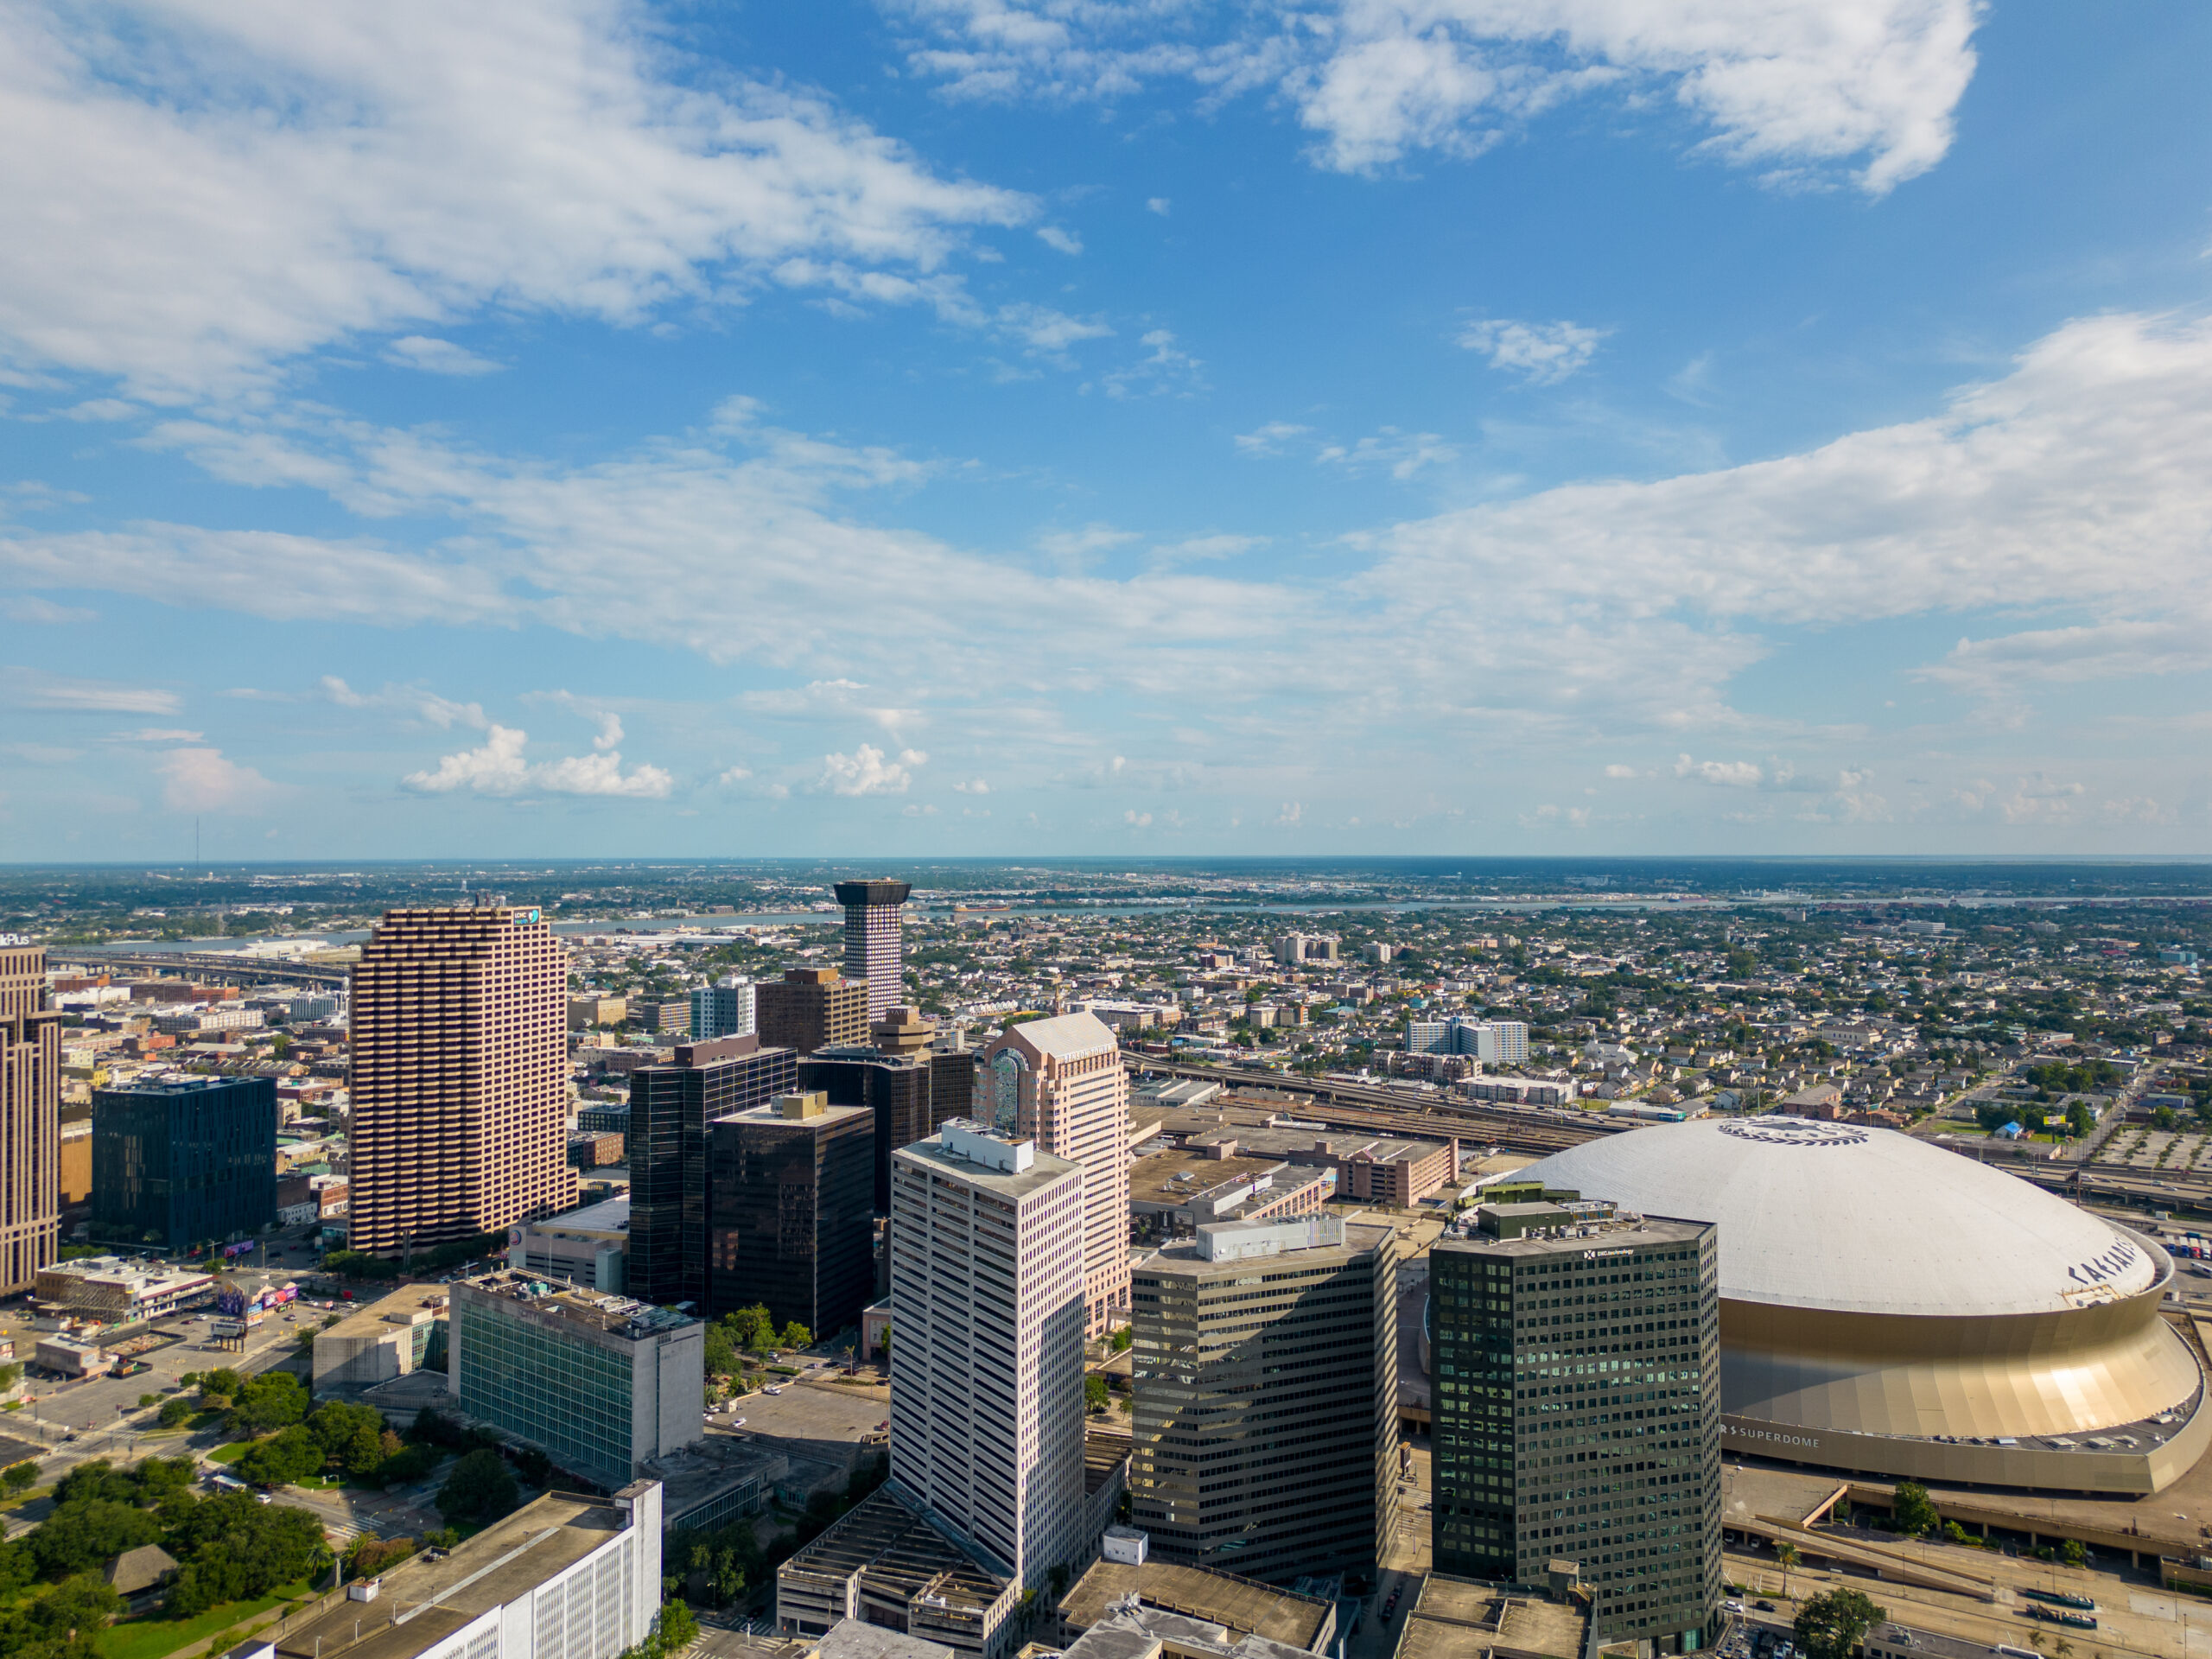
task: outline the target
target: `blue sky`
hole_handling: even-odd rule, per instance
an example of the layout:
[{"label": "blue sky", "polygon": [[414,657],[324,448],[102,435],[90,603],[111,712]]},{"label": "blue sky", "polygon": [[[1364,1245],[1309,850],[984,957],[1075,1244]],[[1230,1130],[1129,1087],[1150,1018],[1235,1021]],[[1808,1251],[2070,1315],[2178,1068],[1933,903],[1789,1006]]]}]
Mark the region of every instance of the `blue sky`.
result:
[{"label": "blue sky", "polygon": [[10,858],[178,859],[200,820],[211,856],[1058,852],[2202,852],[2212,824],[2207,524],[2212,523],[2212,165],[2198,71],[2212,56],[2212,12],[2155,2],[2118,14],[1948,0],[890,0],[652,8],[587,1],[148,3],[0,11],[0,843]]}]

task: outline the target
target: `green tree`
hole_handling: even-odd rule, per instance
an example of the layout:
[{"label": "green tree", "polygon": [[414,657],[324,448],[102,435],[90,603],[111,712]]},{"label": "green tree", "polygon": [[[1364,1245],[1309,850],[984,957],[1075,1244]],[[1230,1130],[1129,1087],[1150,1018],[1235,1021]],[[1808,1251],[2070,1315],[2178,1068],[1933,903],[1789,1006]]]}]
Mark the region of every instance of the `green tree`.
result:
[{"label": "green tree", "polygon": [[236,1370],[224,1367],[199,1374],[189,1381],[196,1382],[203,1408],[228,1409],[243,1385],[243,1379]]},{"label": "green tree", "polygon": [[1783,1595],[1788,1597],[1789,1573],[1802,1560],[1801,1553],[1795,1545],[1783,1541],[1777,1546],[1777,1558],[1783,1572]]},{"label": "green tree", "polygon": [[309,1396],[296,1376],[288,1371],[269,1370],[245,1379],[236,1393],[228,1426],[232,1432],[260,1435],[301,1422],[307,1412]]},{"label": "green tree", "polygon": [[2061,1557],[2066,1565],[2077,1568],[2087,1567],[2089,1563],[2089,1553],[2081,1541],[2074,1539],[2067,1539],[2061,1547]]},{"label": "green tree", "polygon": [[283,1585],[308,1578],[328,1555],[319,1520],[308,1510],[289,1505],[263,1505],[248,1494],[232,1492],[199,1502],[174,1535],[168,1548],[184,1562],[166,1601],[172,1617],[190,1618],[223,1601],[258,1598]]},{"label": "green tree", "polygon": [[1796,1611],[1793,1632],[1808,1659],[1849,1659],[1870,1630],[1887,1618],[1887,1612],[1857,1589],[1840,1588],[1808,1599]]},{"label": "green tree", "polygon": [[727,1376],[738,1373],[740,1363],[735,1345],[728,1331],[722,1325],[709,1325],[704,1334],[703,1354],[703,1369],[709,1376]]},{"label": "green tree", "polygon": [[383,1443],[385,1433],[383,1416],[374,1407],[332,1401],[316,1408],[307,1421],[307,1427],[322,1449],[327,1461],[351,1478],[360,1478],[374,1474],[389,1455]]},{"label": "green tree", "polygon": [[233,1469],[239,1478],[255,1484],[271,1486],[292,1484],[316,1474],[324,1467],[327,1453],[309,1428],[296,1424],[253,1445],[234,1463]]},{"label": "green tree", "polygon": [[19,1496],[31,1488],[36,1482],[38,1469],[35,1461],[26,1460],[8,1466],[0,1475],[0,1482],[10,1495]]},{"label": "green tree", "polygon": [[812,1333],[807,1326],[794,1320],[787,1322],[778,1338],[776,1345],[785,1350],[802,1351],[810,1346],[813,1341]]},{"label": "green tree", "polygon": [[449,1522],[489,1522],[501,1517],[516,1507],[519,1494],[514,1477],[498,1452],[483,1447],[463,1455],[434,1500],[440,1512]]},{"label": "green tree", "polygon": [[1925,1487],[1915,1482],[1899,1482],[1895,1490],[1892,1511],[1897,1530],[1911,1536],[1925,1535],[1937,1530],[1939,1518]]},{"label": "green tree", "polygon": [[736,1345],[748,1352],[763,1353],[774,1345],[775,1334],[772,1319],[765,1306],[755,1305],[734,1311],[725,1316],[721,1323]]},{"label": "green tree", "polygon": [[1085,1376],[1084,1388],[1085,1404],[1088,1410],[1094,1414],[1103,1414],[1108,1410],[1109,1402],[1109,1389],[1105,1377],[1093,1373]]},{"label": "green tree", "polygon": [[1117,1353],[1126,1351],[1131,1347],[1133,1341],[1133,1327],[1125,1325],[1114,1330],[1111,1339],[1111,1347],[1113,1351]]}]

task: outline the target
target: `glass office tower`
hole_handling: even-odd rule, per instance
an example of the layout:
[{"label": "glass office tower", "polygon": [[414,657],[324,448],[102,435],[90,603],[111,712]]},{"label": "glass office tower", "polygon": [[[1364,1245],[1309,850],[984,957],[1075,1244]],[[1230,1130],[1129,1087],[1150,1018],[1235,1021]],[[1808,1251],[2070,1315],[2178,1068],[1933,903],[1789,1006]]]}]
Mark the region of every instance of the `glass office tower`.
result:
[{"label": "glass office tower", "polygon": [[1663,1651],[1692,1652],[1702,1645],[1721,1596],[1717,1228],[1708,1224],[1642,1217],[1554,1193],[1543,1201],[1484,1206],[1433,1248],[1431,1319],[1434,1410],[1433,1545],[1437,1572],[1522,1585],[1545,1584],[1557,1563],[1571,1563],[1591,1592],[1596,1642],[1654,1641]]}]

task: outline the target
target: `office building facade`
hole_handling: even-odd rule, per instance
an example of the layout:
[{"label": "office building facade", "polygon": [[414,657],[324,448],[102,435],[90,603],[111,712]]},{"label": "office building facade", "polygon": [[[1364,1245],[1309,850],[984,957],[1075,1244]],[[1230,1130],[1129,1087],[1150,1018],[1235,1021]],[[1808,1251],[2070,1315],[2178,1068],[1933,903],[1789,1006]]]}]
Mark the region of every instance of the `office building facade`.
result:
[{"label": "office building facade", "polygon": [[391,910],[372,933],[353,972],[350,1043],[351,1245],[385,1256],[504,1230],[517,1220],[574,1208],[579,1184],[566,1158],[567,1079],[565,960],[540,910],[481,902],[474,906]]},{"label": "office building facade", "polygon": [[868,1046],[832,1046],[799,1060],[799,1088],[823,1091],[832,1104],[867,1109],[874,1125],[872,1203],[878,1214],[889,1212],[891,1156],[897,1148],[929,1138],[934,1130],[931,1109],[932,1071],[925,1058],[890,1055]]},{"label": "office building facade", "polygon": [[769,1105],[716,1119],[709,1125],[708,1307],[714,1316],[755,1304],[765,1306],[779,1328],[796,1320],[820,1338],[858,1325],[861,1308],[873,1300],[874,1118],[863,1106],[831,1106],[818,1090],[782,1095]]},{"label": "office building facade", "polygon": [[1079,1571],[1096,1541],[1084,1537],[1084,1173],[1079,1165],[1039,1152],[1033,1144],[958,1122],[945,1125],[937,1138],[894,1153],[891,1235],[892,1305],[896,1358],[892,1383],[891,1477],[896,1486],[1002,1575],[1035,1588],[1056,1565]]},{"label": "office building facade", "polygon": [[1709,1224],[1627,1215],[1596,1201],[1486,1205],[1432,1249],[1433,1560],[1437,1573],[1527,1585],[1543,1584],[1553,1561],[1573,1561],[1592,1597],[1593,1642],[1651,1641],[1668,1652],[1702,1647],[1721,1600],[1718,1230]]},{"label": "office building facade", "polygon": [[845,978],[834,968],[788,969],[780,980],[760,982],[755,988],[756,1028],[763,1046],[787,1048],[803,1056],[826,1046],[866,1046],[868,1042],[868,988],[864,982]]},{"label": "office building facade", "polygon": [[730,976],[709,986],[696,988],[691,991],[690,1033],[696,1041],[755,1034],[755,1001],[753,983],[748,979]]},{"label": "office building facade", "polygon": [[631,1107],[626,1140],[632,1198],[626,1280],[630,1294],[656,1304],[707,1306],[709,1294],[707,1260],[707,1123],[716,1118],[759,1108],[795,1087],[797,1058],[790,1050],[764,1046],[756,1035],[677,1046],[672,1063],[637,1068],[631,1075]]},{"label": "office building facade", "polygon": [[1129,1475],[1132,1517],[1157,1559],[1268,1580],[1376,1569],[1390,1527],[1397,1414],[1396,1254],[1395,1229],[1316,1217],[1201,1224],[1195,1239],[1164,1248],[1135,1270],[1132,1291],[1134,1445]]},{"label": "office building facade", "polygon": [[181,1250],[196,1244],[226,1242],[257,1231],[276,1220],[276,1151],[278,1111],[274,1079],[264,1077],[190,1077],[94,1091],[91,1236],[118,1243]]},{"label": "office building facade", "polygon": [[448,1383],[463,1413],[537,1446],[559,1466],[609,1489],[634,1479],[641,1464],[702,1439],[704,1325],[696,1319],[645,1303],[535,1280],[527,1274],[504,1268],[453,1284],[448,1343]]},{"label": "office building facade", "polygon": [[884,879],[837,882],[833,888],[837,902],[844,908],[843,964],[847,978],[865,982],[868,987],[867,1017],[871,1025],[904,999],[900,910],[912,892],[908,883]]},{"label": "office building facade", "polygon": [[58,1255],[60,1056],[59,1032],[62,1014],[48,1007],[44,947],[12,944],[0,945],[0,1295],[31,1290],[40,1271],[55,1261]]},{"label": "office building facade", "polygon": [[1129,1290],[1128,1118],[1126,1076],[1114,1031],[1085,1012],[1011,1027],[981,1050],[977,1066],[978,1118],[1001,1133],[1035,1140],[1040,1150],[1082,1166],[1085,1180],[1085,1324],[1088,1335],[1101,1336],[1127,1319]]}]

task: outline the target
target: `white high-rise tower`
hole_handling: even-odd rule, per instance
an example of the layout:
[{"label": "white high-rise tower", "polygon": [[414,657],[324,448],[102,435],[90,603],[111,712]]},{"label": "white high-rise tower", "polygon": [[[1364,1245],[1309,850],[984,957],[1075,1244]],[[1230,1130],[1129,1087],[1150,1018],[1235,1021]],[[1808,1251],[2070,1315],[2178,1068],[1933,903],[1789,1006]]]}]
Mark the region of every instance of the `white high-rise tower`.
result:
[{"label": "white high-rise tower", "polygon": [[895,1485],[988,1561],[1033,1588],[1058,1565],[1079,1572],[1096,1540],[1084,1538],[1084,1190],[1081,1167],[963,1121],[943,1125],[937,1138],[893,1153],[890,1250],[895,1365],[892,1385],[891,1477]]}]

